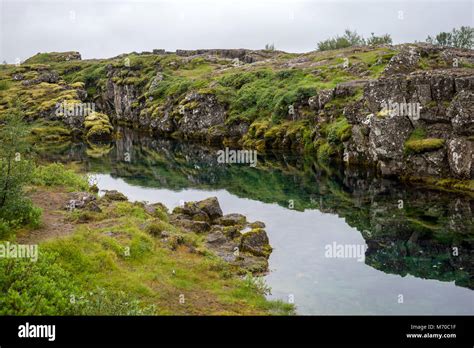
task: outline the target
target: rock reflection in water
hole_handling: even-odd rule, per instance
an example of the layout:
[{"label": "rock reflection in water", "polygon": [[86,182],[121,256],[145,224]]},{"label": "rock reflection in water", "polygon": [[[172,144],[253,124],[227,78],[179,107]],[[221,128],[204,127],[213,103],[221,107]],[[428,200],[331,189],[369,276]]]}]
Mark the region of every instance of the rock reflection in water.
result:
[{"label": "rock reflection in water", "polygon": [[288,210],[290,200],[294,210],[302,212],[313,210],[333,214],[345,219],[346,223],[360,232],[367,245],[365,263],[371,267],[389,274],[405,275],[409,274],[417,278],[453,282],[460,287],[474,289],[474,225],[472,216],[474,201],[471,197],[465,195],[435,191],[424,188],[403,185],[397,182],[376,177],[372,172],[361,169],[325,167],[309,159],[298,158],[287,154],[270,153],[259,155],[257,169],[246,165],[226,165],[217,163],[217,150],[195,144],[188,144],[162,139],[155,139],[123,129],[121,137],[112,144],[103,144],[103,152],[96,144],[92,157],[90,145],[79,143],[61,149],[55,154],[49,151],[47,156],[51,160],[82,162],[89,172],[109,174],[124,179],[128,184],[176,191],[186,189],[212,190],[223,189],[236,196],[266,203],[275,203]]}]

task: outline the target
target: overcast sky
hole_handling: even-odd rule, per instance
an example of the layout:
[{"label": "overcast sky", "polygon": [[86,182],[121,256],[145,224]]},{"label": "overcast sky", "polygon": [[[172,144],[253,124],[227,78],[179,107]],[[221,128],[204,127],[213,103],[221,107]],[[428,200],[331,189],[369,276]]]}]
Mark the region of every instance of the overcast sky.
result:
[{"label": "overcast sky", "polygon": [[424,41],[427,35],[474,23],[474,11],[473,0],[411,0],[405,1],[361,0],[145,0],[0,0],[0,60],[14,63],[17,59],[23,60],[39,52],[79,50],[83,58],[103,58],[134,51],[150,51],[155,48],[163,48],[167,50],[205,48],[242,48],[261,49],[268,43],[274,43],[277,49],[292,52],[304,52],[314,50],[318,41],[343,32],[345,28],[351,28],[368,37],[372,31],[377,34],[390,33],[395,43],[419,41]]}]

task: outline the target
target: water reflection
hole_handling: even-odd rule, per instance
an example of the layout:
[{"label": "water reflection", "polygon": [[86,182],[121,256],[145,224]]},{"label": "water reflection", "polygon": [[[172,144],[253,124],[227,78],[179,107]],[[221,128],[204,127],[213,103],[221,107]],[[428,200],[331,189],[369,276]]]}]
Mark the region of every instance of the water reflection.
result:
[{"label": "water reflection", "polygon": [[[245,165],[223,165],[217,163],[217,150],[197,145],[152,138],[123,129],[121,138],[112,144],[94,145],[79,143],[48,150],[48,158],[53,160],[82,162],[88,172],[99,173],[100,186],[124,191],[132,199],[161,201],[168,205],[176,205],[180,199],[187,200],[214,195],[218,196],[225,212],[239,212],[249,215],[250,219],[266,221],[271,243],[275,249],[270,260],[272,271],[266,279],[274,290],[272,295],[284,299],[294,297],[300,313],[317,314],[400,314],[461,313],[474,314],[474,285],[474,225],[472,217],[474,202],[470,197],[405,186],[393,181],[376,177],[370,172],[361,169],[324,167],[311,160],[275,153],[259,156],[257,169]],[[354,259],[342,260],[325,258],[325,246],[332,243],[347,244],[362,244],[366,246],[365,260],[361,263]]]}]

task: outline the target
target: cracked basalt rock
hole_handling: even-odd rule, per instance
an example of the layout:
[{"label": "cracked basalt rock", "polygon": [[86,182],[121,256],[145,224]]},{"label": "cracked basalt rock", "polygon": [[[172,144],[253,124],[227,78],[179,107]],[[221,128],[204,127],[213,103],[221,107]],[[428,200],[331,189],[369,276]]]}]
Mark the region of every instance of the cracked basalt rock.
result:
[{"label": "cracked basalt rock", "polygon": [[180,206],[175,208],[170,216],[171,222],[187,231],[205,235],[205,242],[207,247],[213,251],[220,257],[226,261],[238,267],[242,272],[249,271],[253,273],[265,273],[268,269],[268,258],[272,250],[268,237],[264,229],[265,224],[261,222],[255,222],[249,223],[244,215],[234,213],[223,215],[218,201],[216,197],[212,197],[198,202],[187,202]]}]

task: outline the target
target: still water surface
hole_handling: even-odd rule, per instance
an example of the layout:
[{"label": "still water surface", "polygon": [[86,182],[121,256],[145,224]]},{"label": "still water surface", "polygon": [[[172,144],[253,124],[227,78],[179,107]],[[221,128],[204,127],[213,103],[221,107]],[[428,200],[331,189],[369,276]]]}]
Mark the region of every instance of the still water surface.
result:
[{"label": "still water surface", "polygon": [[[474,248],[473,199],[462,195],[442,193],[421,188],[407,187],[393,181],[380,179],[365,171],[322,167],[311,160],[278,154],[259,155],[257,168],[242,164],[227,165],[217,163],[216,149],[166,140],[157,140],[125,130],[123,137],[111,144],[96,146],[79,143],[48,150],[48,159],[80,162],[95,178],[100,189],[115,189],[127,195],[130,200],[154,202],[161,202],[171,209],[184,201],[199,200],[212,196],[218,197],[224,214],[236,212],[246,215],[250,221],[264,221],[273,250],[269,261],[271,270],[265,278],[272,291],[270,298],[295,302],[299,314],[474,314]],[[364,248],[366,254],[343,258],[327,257],[328,244]]]}]

